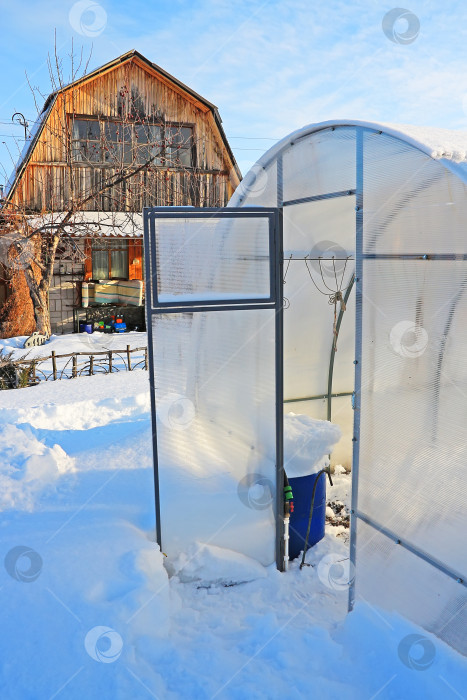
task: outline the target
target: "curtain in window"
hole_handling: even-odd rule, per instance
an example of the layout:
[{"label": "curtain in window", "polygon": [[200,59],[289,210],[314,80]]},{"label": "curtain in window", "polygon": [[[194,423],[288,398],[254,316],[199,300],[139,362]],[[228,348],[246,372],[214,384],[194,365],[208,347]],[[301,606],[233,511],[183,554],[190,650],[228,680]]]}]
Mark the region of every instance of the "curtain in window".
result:
[{"label": "curtain in window", "polygon": [[128,249],[116,249],[111,251],[111,273],[113,278],[121,278],[128,279]]},{"label": "curtain in window", "polygon": [[93,248],[92,255],[92,279],[109,279],[109,268],[108,249],[97,249]]}]

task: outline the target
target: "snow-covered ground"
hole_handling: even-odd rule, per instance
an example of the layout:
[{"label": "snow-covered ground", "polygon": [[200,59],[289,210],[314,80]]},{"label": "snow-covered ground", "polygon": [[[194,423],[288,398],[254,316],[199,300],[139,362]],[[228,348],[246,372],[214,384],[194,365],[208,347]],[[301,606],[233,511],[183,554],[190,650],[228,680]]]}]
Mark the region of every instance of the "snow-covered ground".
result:
[{"label": "snow-covered ground", "polygon": [[[308,553],[309,566],[300,571],[295,561],[286,575],[228,550],[202,544],[188,549],[175,564],[175,575],[169,578],[154,537],[154,501],[148,385],[148,374],[143,371],[45,383],[31,388],[0,392],[0,544],[4,565],[1,570],[0,695],[2,700],[102,699],[157,698],[164,700],[222,698],[249,699],[296,698],[412,699],[465,697],[467,661],[434,637],[392,613],[359,602],[353,614],[347,615],[349,566],[344,524],[329,527],[325,539]],[[327,498],[333,503],[348,503],[350,478],[339,469]],[[75,346],[80,336],[65,340]]]},{"label": "snow-covered ground", "polygon": [[[58,376],[72,377],[72,361],[70,357],[59,357],[71,353],[83,353],[78,362],[78,374],[89,374],[89,362],[88,353],[99,353],[112,351],[113,372],[125,370],[127,362],[126,348],[129,344],[131,349],[143,348],[147,346],[147,334],[143,332],[132,332],[120,334],[105,334],[101,332],[95,332],[91,334],[85,332],[67,335],[53,335],[45,345],[26,349],[23,347],[27,336],[20,336],[13,338],[0,340],[0,348],[5,354],[12,353],[12,360],[37,360],[36,374],[39,380],[50,379],[52,371],[52,360],[41,358],[50,358],[52,351],[57,354],[56,364]],[[104,355],[94,357],[94,373],[101,373],[108,365],[108,358]],[[131,353],[131,366],[139,369],[144,366],[144,351]]]}]

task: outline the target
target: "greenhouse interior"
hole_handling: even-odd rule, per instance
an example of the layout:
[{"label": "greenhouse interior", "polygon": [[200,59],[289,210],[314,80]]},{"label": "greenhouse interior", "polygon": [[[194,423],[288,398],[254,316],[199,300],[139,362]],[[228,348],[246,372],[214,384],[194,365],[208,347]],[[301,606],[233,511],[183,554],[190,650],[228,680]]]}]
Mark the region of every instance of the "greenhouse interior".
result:
[{"label": "greenhouse interior", "polygon": [[[467,604],[464,537],[466,513],[462,497],[466,483],[467,309],[466,223],[467,219],[467,146],[452,131],[343,121],[311,125],[289,135],[267,152],[244,178],[225,210],[179,208],[145,210],[145,248],[158,537],[169,560],[175,560],[190,542],[201,541],[228,548],[283,571],[288,552],[284,513],[284,484],[308,475],[340,465],[353,472],[349,577],[349,609],[360,599],[404,615],[466,654]],[[195,481],[204,483],[203,503],[189,498]],[[176,399],[182,416],[174,425],[168,407]]]}]

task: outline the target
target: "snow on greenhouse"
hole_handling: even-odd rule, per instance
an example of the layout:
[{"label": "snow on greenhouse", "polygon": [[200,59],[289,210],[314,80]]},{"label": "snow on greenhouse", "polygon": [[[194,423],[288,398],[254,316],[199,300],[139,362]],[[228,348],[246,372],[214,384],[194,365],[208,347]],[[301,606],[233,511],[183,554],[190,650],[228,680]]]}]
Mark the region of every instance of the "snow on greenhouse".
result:
[{"label": "snow on greenhouse", "polygon": [[[317,469],[325,463],[323,456],[342,435],[332,454],[332,462],[352,466],[353,480],[351,535],[350,608],[359,598],[405,615],[466,654],[467,603],[464,537],[466,514],[462,496],[466,484],[467,302],[466,229],[467,213],[467,136],[441,130],[343,121],[311,125],[289,135],[265,154],[245,177],[226,209],[145,209],[145,234],[151,363],[154,433],[159,539],[170,558],[197,540],[232,549],[267,564],[287,565],[283,492],[286,476],[298,476]],[[312,422],[328,420],[341,428],[320,442]],[[290,438],[297,420],[311,420],[299,447]],[[242,503],[259,484],[263,490],[254,507],[242,508]],[[173,425],[166,405],[177,400],[181,418]],[[174,468],[185,475],[174,495]],[[189,495],[203,484],[202,495],[187,506]],[[267,486],[272,498],[263,498]]]}]

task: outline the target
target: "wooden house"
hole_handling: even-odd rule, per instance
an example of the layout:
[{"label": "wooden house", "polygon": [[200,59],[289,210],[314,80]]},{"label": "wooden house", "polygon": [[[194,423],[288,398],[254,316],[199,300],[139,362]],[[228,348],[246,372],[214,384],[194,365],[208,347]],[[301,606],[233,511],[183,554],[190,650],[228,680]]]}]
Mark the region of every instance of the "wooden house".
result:
[{"label": "wooden house", "polygon": [[[47,100],[22,157],[7,188],[6,201],[32,218],[40,216],[46,230],[48,221],[57,221],[78,202],[79,210],[69,219],[68,234],[59,245],[48,302],[52,329],[56,334],[70,332],[76,328],[78,317],[95,311],[95,319],[101,316],[97,307],[83,305],[83,282],[97,281],[142,280],[142,207],[147,206],[225,206],[239,183],[241,176],[223,129],[217,107],[137,52],[133,50],[51,94]],[[100,183],[113,176],[116,183],[111,189],[101,190]],[[118,173],[133,168],[132,177],[118,183]],[[143,318],[142,306],[138,318]]]}]

